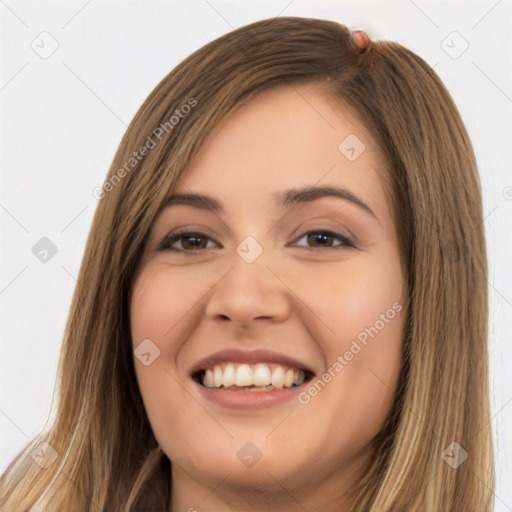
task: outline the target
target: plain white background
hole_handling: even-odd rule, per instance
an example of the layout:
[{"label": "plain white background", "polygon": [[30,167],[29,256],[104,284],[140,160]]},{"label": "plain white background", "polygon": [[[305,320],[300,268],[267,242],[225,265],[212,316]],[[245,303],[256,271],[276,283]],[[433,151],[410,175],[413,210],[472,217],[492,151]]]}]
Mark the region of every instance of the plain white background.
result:
[{"label": "plain white background", "polygon": [[[365,28],[373,39],[390,39],[407,46],[433,66],[453,96],[472,139],[481,174],[489,263],[490,333],[493,425],[498,449],[496,512],[512,511],[512,487],[505,484],[512,479],[512,425],[511,346],[512,314],[511,248],[509,224],[512,218],[511,127],[511,31],[511,1],[439,2],[414,0],[397,2],[305,1],[297,0],[242,2],[213,0],[180,1],[73,1],[47,2],[0,0],[1,75],[0,79],[2,174],[0,214],[2,240],[0,285],[1,317],[0,473],[25,444],[45,426],[50,410],[62,335],[91,220],[97,203],[91,191],[102,183],[124,131],[147,95],[174,66],[199,47],[228,31],[257,20],[277,16],[303,16],[331,19],[353,28]],[[42,237],[50,238],[58,252],[44,264],[31,250]]]}]

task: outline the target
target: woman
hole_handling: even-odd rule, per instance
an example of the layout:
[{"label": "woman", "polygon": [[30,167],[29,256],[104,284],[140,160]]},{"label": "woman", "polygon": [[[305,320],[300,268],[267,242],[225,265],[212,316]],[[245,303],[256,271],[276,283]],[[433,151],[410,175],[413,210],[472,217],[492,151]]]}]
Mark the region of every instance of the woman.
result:
[{"label": "woman", "polygon": [[366,34],[327,20],[285,17],[260,21],[231,32],[204,46],[177,66],[147,98],[127,130],[101,190],[66,328],[60,366],[58,411],[53,425],[31,443],[10,465],[3,476],[0,504],[4,510],[184,510],[483,511],[492,511],[494,479],[487,364],[487,267],[478,171],[469,137],[450,95],[432,69],[421,58],[395,42],[369,40]]}]

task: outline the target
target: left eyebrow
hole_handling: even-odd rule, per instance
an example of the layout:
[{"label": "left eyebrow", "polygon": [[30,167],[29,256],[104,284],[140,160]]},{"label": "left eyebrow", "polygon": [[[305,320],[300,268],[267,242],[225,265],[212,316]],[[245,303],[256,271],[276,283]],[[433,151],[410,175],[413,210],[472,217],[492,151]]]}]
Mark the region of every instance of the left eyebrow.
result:
[{"label": "left eyebrow", "polygon": [[[290,189],[283,192],[272,194],[276,207],[289,209],[298,205],[316,200],[325,197],[333,197],[349,201],[358,206],[372,216],[378,221],[377,217],[371,208],[362,200],[347,189],[332,186],[322,187],[311,186],[298,189]],[[165,208],[177,205],[185,205],[221,214],[225,213],[223,205],[217,199],[201,194],[172,194],[166,201],[162,207]]]},{"label": "left eyebrow", "polygon": [[378,218],[371,208],[362,200],[347,189],[338,187],[331,186],[321,187],[310,186],[299,189],[291,189],[284,192],[273,195],[277,206],[283,208],[290,208],[302,203],[310,202],[325,197],[333,197],[349,201],[363,209],[378,221]]}]

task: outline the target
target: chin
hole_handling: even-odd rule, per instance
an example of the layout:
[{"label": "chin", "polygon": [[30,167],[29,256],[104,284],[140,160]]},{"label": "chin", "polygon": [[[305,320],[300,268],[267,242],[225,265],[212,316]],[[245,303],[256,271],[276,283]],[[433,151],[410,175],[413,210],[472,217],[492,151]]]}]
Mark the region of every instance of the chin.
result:
[{"label": "chin", "polygon": [[[198,454],[187,457],[183,464],[179,464],[184,471],[200,481],[207,483],[213,487],[217,486],[221,482],[231,486],[245,488],[248,492],[252,489],[261,491],[262,487],[272,487],[276,485],[276,480],[282,482],[290,478],[295,479],[301,468],[308,466],[306,461],[294,460],[290,456],[294,451],[280,451],[267,440],[267,447],[257,448],[258,441],[240,443],[230,439],[229,443],[217,444],[216,449],[206,446]],[[195,451],[199,449],[196,444]]]}]

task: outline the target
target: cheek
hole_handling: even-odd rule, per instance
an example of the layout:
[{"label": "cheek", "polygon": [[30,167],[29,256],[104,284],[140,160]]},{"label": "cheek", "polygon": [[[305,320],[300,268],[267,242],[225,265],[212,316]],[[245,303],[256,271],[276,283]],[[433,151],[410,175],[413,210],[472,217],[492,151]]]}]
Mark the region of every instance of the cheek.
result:
[{"label": "cheek", "polygon": [[133,291],[130,308],[132,340],[134,349],[144,340],[149,338],[157,345],[161,352],[159,359],[160,363],[168,365],[173,371],[177,371],[176,364],[177,355],[198,325],[204,312],[204,307],[211,291],[219,281],[219,274],[213,271],[206,271],[199,279],[197,268],[193,265],[188,267],[172,268],[167,264],[155,262],[144,269],[137,278]]},{"label": "cheek", "polygon": [[367,330],[375,326],[379,332],[388,331],[388,338],[394,339],[400,330],[400,321],[394,320],[400,316],[398,310],[402,309],[403,297],[403,279],[397,255],[388,257],[383,252],[378,255],[359,255],[341,265],[312,268],[296,287],[307,306],[315,313],[317,323],[323,327],[316,338],[322,349],[330,352],[345,348],[346,341],[358,338],[364,343],[365,338],[370,336]]},{"label": "cheek", "polygon": [[303,397],[303,403],[308,402],[323,418],[323,424],[335,426],[326,435],[335,435],[336,429],[345,428],[346,438],[352,439],[353,447],[361,446],[379,431],[392,404],[401,366],[402,336],[405,312],[403,306],[402,286],[403,280],[398,258],[385,258],[381,253],[378,257],[367,255],[348,262],[337,272],[323,270],[310,274],[307,298],[307,303],[321,320],[312,331],[325,356],[326,373],[319,375],[320,381],[314,380]]},{"label": "cheek", "polygon": [[[176,379],[180,378],[175,362],[182,342],[188,338],[189,319],[194,317],[194,308],[201,294],[199,288],[205,286],[188,277],[185,272],[171,272],[163,267],[155,265],[145,268],[138,277],[133,290],[130,308],[132,347],[134,351],[134,363],[136,375],[143,400],[152,425],[163,410],[168,410],[162,403],[167,401],[172,402],[180,395]],[[139,357],[141,353],[150,355],[145,357]],[[140,347],[145,347],[143,351]]]},{"label": "cheek", "polygon": [[173,332],[180,320],[190,311],[197,299],[201,284],[196,280],[190,279],[186,272],[170,272],[161,267],[155,266],[147,267],[138,277],[133,291],[130,309],[131,317],[132,339],[135,346],[144,339],[153,336],[161,343],[164,339],[173,338]]},{"label": "cheek", "polygon": [[[183,432],[187,432],[186,418],[181,415],[176,415],[175,411],[191,410],[191,406],[187,393],[183,392],[183,375],[179,374],[176,364],[176,358],[182,344],[189,336],[188,329],[199,309],[198,300],[204,293],[204,283],[200,283],[186,272],[173,272],[161,265],[153,265],[144,269],[137,278],[133,291],[130,307],[132,342],[135,353],[134,362],[136,377],[144,405],[154,436],[165,453],[171,453],[177,461],[187,464],[188,452],[180,449],[183,437]],[[146,343],[148,339],[157,347],[158,355],[149,365],[143,364],[136,355],[139,344]]]}]

